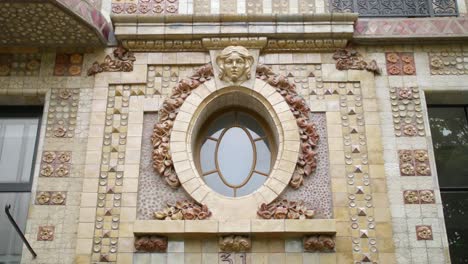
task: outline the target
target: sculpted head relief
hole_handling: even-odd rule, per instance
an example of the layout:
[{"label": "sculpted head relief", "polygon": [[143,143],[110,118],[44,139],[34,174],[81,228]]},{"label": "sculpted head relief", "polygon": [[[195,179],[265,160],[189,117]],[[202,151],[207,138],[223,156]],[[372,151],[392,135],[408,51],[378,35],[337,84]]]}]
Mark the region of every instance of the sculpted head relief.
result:
[{"label": "sculpted head relief", "polygon": [[228,46],[216,57],[216,62],[220,70],[220,74],[219,77],[221,81],[229,82],[234,84],[238,84],[249,79],[251,74],[250,71],[254,61],[254,57],[250,55],[248,50],[241,46]]}]

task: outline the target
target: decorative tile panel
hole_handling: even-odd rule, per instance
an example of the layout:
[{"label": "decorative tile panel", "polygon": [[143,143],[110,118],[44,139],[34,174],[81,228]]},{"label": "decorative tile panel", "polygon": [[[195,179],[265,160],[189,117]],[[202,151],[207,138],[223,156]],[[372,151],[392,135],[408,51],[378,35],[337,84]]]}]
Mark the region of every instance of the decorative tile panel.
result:
[{"label": "decorative tile panel", "polygon": [[429,53],[430,69],[432,75],[464,75],[468,74],[468,52],[464,52],[458,51],[460,52],[437,52]]},{"label": "decorative tile panel", "polygon": [[[343,135],[344,155],[347,189],[347,199],[350,215],[351,240],[353,250],[354,260],[358,262],[378,262],[378,253],[376,234],[376,220],[374,214],[374,204],[372,188],[370,188],[371,184],[366,135],[363,102],[361,86],[360,82],[347,82],[345,83],[340,83],[339,89],[329,95],[325,95],[325,99],[335,96],[338,97],[341,116],[341,126]],[[325,90],[329,90],[334,83],[326,83]]]},{"label": "decorative tile panel", "polygon": [[428,154],[426,150],[399,150],[399,155],[400,171],[402,176],[431,176],[431,170],[430,168]]},{"label": "decorative tile panel", "polygon": [[0,76],[38,76],[40,71],[41,61],[41,53],[15,53],[13,54],[0,54]]},{"label": "decorative tile panel", "polygon": [[398,137],[404,136],[406,137],[425,136],[425,130],[420,97],[419,90],[417,87],[404,87],[394,88],[390,88],[390,95],[393,119],[395,134]]},{"label": "decorative tile panel", "polygon": [[301,95],[302,97],[307,98],[310,96],[309,93],[310,88],[315,86],[315,82],[322,79],[317,78],[316,80],[316,76],[321,76],[321,65],[309,64],[283,64],[281,65],[268,65],[273,71],[279,75],[287,77],[288,81],[295,84],[297,93]]},{"label": "decorative tile panel", "polygon": [[272,2],[272,14],[289,14],[289,1],[287,0],[271,0]]},{"label": "decorative tile panel", "polygon": [[263,12],[263,1],[261,0],[246,0],[246,4],[247,14],[262,14]]},{"label": "decorative tile panel", "polygon": [[36,201],[35,205],[65,205],[66,203],[66,197],[67,193],[66,192],[48,191],[41,191],[37,193],[35,201]]},{"label": "decorative tile panel", "polygon": [[122,190],[127,139],[129,105],[132,88],[130,85],[119,85],[115,86],[110,86],[108,91],[107,106],[105,121],[104,136],[99,180],[96,218],[94,234],[92,261],[115,261],[117,257],[118,239],[118,232],[120,221],[120,211],[122,195]]},{"label": "decorative tile panel", "polygon": [[112,13],[117,14],[138,14],[143,15],[166,14],[177,14],[179,5],[178,0],[156,0],[152,1],[148,0],[132,0],[128,1],[118,0],[112,0]]},{"label": "decorative tile panel", "polygon": [[413,53],[405,53],[389,52],[391,53],[386,53],[387,73],[390,75],[414,75],[417,73],[416,72]]},{"label": "decorative tile panel", "polygon": [[53,241],[54,239],[55,227],[53,226],[39,226],[37,238],[38,241]]},{"label": "decorative tile panel", "polygon": [[41,169],[40,174],[41,177],[68,177],[70,173],[71,165],[71,152],[45,151],[47,152],[43,152],[42,159]]},{"label": "decorative tile panel", "polygon": [[54,72],[54,76],[80,76],[82,71],[83,58],[83,54],[76,53],[74,54],[57,54],[56,56]]},{"label": "decorative tile panel", "polygon": [[310,14],[315,13],[315,1],[305,0],[299,0],[299,13],[301,13]]},{"label": "decorative tile panel", "polygon": [[403,192],[404,202],[406,204],[434,204],[435,202],[435,198],[434,191],[432,190],[406,190]]},{"label": "decorative tile panel", "polygon": [[388,19],[360,19],[356,22],[354,36],[358,38],[361,37],[373,37],[373,36],[381,38],[399,38],[418,37],[445,38],[458,35],[464,35],[468,33],[468,19],[465,17],[453,17],[449,18],[416,18]]},{"label": "decorative tile panel", "polygon": [[211,0],[195,0],[194,2],[193,0],[194,10],[194,14],[210,14],[211,12]]},{"label": "decorative tile panel", "polygon": [[416,232],[417,240],[433,240],[433,238],[432,227],[428,225],[420,225],[416,226]]},{"label": "decorative tile panel", "polygon": [[46,137],[65,138],[70,138],[74,137],[74,133],[76,125],[79,97],[80,93],[80,89],[51,89],[51,93],[49,105],[49,110],[47,118]]},{"label": "decorative tile panel", "polygon": [[220,7],[220,13],[231,14],[236,14],[237,12],[237,1],[227,0],[221,0],[219,1]]},{"label": "decorative tile panel", "polygon": [[178,66],[149,65],[148,70],[147,85],[145,93],[147,96],[158,95],[166,95],[170,94],[172,89],[178,82],[181,77],[187,76],[191,76],[194,71],[202,65]]}]

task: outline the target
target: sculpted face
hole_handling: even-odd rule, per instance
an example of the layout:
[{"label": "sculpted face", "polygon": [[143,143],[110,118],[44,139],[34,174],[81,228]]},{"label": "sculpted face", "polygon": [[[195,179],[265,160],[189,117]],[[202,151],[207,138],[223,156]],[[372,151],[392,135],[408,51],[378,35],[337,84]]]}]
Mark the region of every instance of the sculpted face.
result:
[{"label": "sculpted face", "polygon": [[225,82],[229,82],[234,84],[238,84],[246,80],[250,79],[250,70],[253,63],[253,57],[249,54],[248,50],[243,47],[239,46],[229,46],[223,50],[216,60],[220,70],[219,78]]},{"label": "sculpted face", "polygon": [[238,53],[234,52],[224,61],[224,69],[227,77],[229,77],[233,82],[237,82],[240,76],[244,75],[246,70],[246,65],[245,61]]}]

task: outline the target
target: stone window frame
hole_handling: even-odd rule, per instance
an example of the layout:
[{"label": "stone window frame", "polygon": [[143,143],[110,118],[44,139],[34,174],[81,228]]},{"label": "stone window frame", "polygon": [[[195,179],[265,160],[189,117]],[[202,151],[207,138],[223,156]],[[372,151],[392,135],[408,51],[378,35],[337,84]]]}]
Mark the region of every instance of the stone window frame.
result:
[{"label": "stone window frame", "polygon": [[[210,80],[194,90],[181,107],[174,123],[174,128],[170,141],[175,170],[181,182],[182,186],[193,199],[200,203],[206,204],[213,212],[217,211],[225,213],[224,217],[229,218],[228,214],[238,214],[239,208],[243,208],[243,217],[254,217],[258,206],[263,203],[270,203],[278,197],[288,185],[294,172],[299,154],[300,137],[298,127],[286,128],[283,124],[296,120],[282,96],[276,92],[276,89],[262,80],[256,79],[253,88],[242,86],[231,86],[218,89],[214,80]],[[270,175],[262,187],[248,195],[240,197],[227,197],[217,193],[205,184],[197,169],[192,151],[193,141],[192,136],[195,123],[205,106],[217,97],[232,92],[240,92],[251,96],[262,104],[274,121],[278,136],[277,157],[272,168]],[[192,106],[198,106],[195,110]]]}]

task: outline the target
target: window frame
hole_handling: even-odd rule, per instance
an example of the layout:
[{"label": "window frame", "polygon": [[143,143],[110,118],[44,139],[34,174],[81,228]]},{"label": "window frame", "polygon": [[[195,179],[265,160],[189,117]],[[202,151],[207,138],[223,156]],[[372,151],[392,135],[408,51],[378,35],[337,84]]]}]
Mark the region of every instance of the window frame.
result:
[{"label": "window frame", "polygon": [[[277,158],[278,152],[278,144],[275,139],[272,129],[268,124],[260,115],[249,109],[241,106],[234,107],[228,107],[222,108],[214,112],[203,122],[203,127],[195,140],[194,156],[196,168],[202,180],[206,183],[204,177],[220,171],[219,167],[217,164],[214,171],[203,172],[200,160],[203,143],[209,138],[208,133],[209,130],[216,120],[229,112],[239,113],[240,112],[248,115],[256,121],[262,128],[265,134],[264,138],[268,143],[270,147],[270,168],[268,173],[263,173],[255,172],[255,166],[253,166],[250,175],[244,183],[239,187],[233,187],[224,181],[223,177],[220,177],[227,187],[234,189],[234,196],[225,196],[229,198],[240,198],[244,196],[236,196],[236,189],[242,188],[244,186],[250,181],[254,173],[258,173],[266,177],[266,181],[271,174],[274,168],[274,164]],[[232,127],[241,127],[237,124],[223,129],[223,133],[230,129]],[[254,153],[254,163],[258,155]],[[216,147],[218,149],[220,142],[217,142]],[[210,187],[215,192],[222,195],[212,188]],[[217,151],[216,149],[215,154],[216,156]],[[255,141],[251,142],[255,144]]]},{"label": "window frame", "polygon": [[[0,118],[8,119],[9,118],[13,119],[26,118],[38,118],[38,123],[35,142],[30,175],[28,182],[14,183],[0,183],[0,192],[31,192],[32,188],[33,180],[35,173],[36,162],[38,154],[38,149],[42,122],[43,114],[43,106],[0,106]],[[15,116],[10,115],[13,112]]]}]

